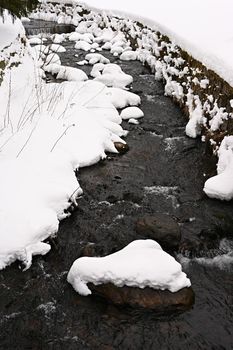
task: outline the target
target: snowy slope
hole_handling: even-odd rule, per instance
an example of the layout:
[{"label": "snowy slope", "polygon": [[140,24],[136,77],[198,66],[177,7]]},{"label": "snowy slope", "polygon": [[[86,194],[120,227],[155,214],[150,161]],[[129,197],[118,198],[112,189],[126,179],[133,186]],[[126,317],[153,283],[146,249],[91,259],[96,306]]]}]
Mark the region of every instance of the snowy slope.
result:
[{"label": "snowy slope", "polygon": [[0,51],[5,47],[9,45],[16,39],[19,34],[24,33],[24,28],[20,20],[19,19],[15,19],[13,23],[12,19],[11,16],[10,16],[5,12],[3,17],[0,17]]}]

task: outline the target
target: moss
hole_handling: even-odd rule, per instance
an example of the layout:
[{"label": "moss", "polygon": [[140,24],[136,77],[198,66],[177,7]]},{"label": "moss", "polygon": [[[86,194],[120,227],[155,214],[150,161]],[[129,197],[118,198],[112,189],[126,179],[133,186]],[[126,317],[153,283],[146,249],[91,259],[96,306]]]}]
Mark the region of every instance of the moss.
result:
[{"label": "moss", "polygon": [[6,64],[4,60],[2,61],[0,61],[0,70],[4,70],[6,66]]}]

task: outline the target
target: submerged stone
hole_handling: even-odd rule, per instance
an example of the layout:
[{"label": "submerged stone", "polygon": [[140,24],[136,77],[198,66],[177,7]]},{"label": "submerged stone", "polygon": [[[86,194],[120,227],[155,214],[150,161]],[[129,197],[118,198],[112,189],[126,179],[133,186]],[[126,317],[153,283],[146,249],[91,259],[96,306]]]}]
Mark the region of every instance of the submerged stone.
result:
[{"label": "submerged stone", "polygon": [[141,235],[146,238],[150,238],[155,240],[161,245],[163,249],[167,250],[171,250],[176,249],[179,245],[181,239],[181,235],[180,228],[178,224],[171,216],[164,214],[156,213],[152,215],[147,215],[139,219],[136,223],[135,230]]}]

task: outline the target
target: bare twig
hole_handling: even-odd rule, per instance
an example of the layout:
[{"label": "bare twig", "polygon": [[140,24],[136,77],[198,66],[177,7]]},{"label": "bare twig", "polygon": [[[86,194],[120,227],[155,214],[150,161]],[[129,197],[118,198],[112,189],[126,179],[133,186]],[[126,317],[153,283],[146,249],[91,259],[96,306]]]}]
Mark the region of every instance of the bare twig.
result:
[{"label": "bare twig", "polygon": [[61,135],[56,141],[52,148],[51,148],[50,152],[52,152],[58,143],[61,139],[66,133],[69,128],[70,130],[70,128],[75,126],[75,124],[70,124],[72,125],[69,125]]}]

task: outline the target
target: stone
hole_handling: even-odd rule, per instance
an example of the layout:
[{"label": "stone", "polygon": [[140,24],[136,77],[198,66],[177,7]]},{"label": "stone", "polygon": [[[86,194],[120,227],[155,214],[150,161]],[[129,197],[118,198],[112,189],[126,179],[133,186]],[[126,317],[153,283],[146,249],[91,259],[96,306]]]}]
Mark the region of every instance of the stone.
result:
[{"label": "stone", "polygon": [[135,287],[127,287],[129,286],[118,287],[111,283],[96,285],[89,283],[88,286],[91,289],[92,293],[100,296],[104,298],[110,302],[117,305],[127,305],[132,307],[136,307],[150,309],[160,312],[182,312],[187,310],[191,308],[195,301],[195,295],[191,287],[182,289],[177,292],[173,293],[167,290],[157,290],[147,287],[143,289]]},{"label": "stone", "polygon": [[137,233],[141,235],[145,238],[150,238],[158,242],[164,250],[168,250],[168,251],[177,249],[179,245],[181,239],[181,235],[180,228],[178,224],[171,216],[165,214],[157,213],[152,215],[147,215],[139,219],[136,223],[135,229]]},{"label": "stone", "polygon": [[129,151],[129,147],[128,145],[121,142],[114,142],[114,145],[117,150],[120,154],[123,154]]}]

